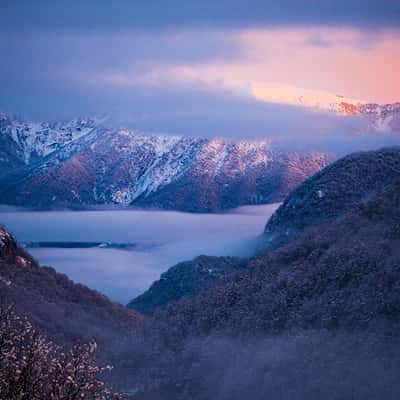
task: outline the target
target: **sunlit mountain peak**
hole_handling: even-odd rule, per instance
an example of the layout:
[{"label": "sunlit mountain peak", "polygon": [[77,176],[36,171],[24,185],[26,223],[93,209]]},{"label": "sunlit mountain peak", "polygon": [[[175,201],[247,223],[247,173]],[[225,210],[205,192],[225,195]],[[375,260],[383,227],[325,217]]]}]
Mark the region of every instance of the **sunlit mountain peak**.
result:
[{"label": "sunlit mountain peak", "polygon": [[284,84],[276,83],[270,83],[256,82],[252,84],[252,95],[258,100],[268,102],[286,104],[298,106],[302,106],[320,110],[332,111],[338,114],[358,114],[360,105],[366,104],[366,102],[361,100],[347,97],[338,94],[334,94],[324,91],[300,88]]}]

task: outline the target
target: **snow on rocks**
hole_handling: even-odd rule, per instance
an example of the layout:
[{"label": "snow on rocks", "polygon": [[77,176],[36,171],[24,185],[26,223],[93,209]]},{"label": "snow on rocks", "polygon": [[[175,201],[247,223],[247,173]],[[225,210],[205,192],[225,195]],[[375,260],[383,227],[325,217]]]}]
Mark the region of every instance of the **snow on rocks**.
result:
[{"label": "snow on rocks", "polygon": [[26,165],[36,158],[44,157],[63,147],[63,146],[83,137],[89,133],[101,123],[105,121],[105,118],[75,118],[69,121],[61,122],[24,122],[7,117],[3,112],[0,116],[0,133],[4,135],[9,135],[18,147],[20,157]]}]

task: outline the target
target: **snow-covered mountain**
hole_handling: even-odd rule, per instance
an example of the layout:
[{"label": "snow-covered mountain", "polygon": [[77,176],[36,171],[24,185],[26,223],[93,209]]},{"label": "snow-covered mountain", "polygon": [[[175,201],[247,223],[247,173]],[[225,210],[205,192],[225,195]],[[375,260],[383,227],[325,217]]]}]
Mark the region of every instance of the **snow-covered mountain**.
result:
[{"label": "snow-covered mountain", "polygon": [[42,158],[58,150],[64,146],[86,135],[107,118],[78,118],[63,122],[42,122],[38,123],[32,122],[28,123],[7,117],[4,113],[0,113],[0,133],[3,139],[11,139],[16,149],[16,155],[23,163],[28,164],[34,161]]},{"label": "snow-covered mountain", "polygon": [[309,176],[323,168],[331,160],[327,155],[313,152],[301,153],[283,151],[277,148],[268,140],[234,142],[220,139],[192,138],[184,136],[148,135],[136,131],[104,128],[102,119],[75,119],[67,122],[47,123],[29,123],[10,118],[2,113],[0,123],[0,162],[2,171],[0,175],[0,203],[39,207],[55,207],[64,206],[81,207],[101,204],[136,205],[140,206],[203,212],[218,211],[244,204],[254,204],[280,201],[291,190]]},{"label": "snow-covered mountain", "polygon": [[339,115],[348,116],[356,116],[360,117],[363,124],[361,124],[361,128],[364,132],[381,133],[400,133],[400,103],[386,104],[381,105],[377,104],[361,102],[352,102],[340,101],[340,97],[337,97],[339,101],[331,105],[330,111],[334,112]]},{"label": "snow-covered mountain", "polygon": [[329,112],[343,116],[358,116],[361,118],[360,131],[365,132],[396,132],[400,133],[400,102],[385,104],[378,104],[352,98],[319,90],[313,90],[278,84],[255,83],[252,88],[252,92],[255,98],[260,101],[285,104],[304,107],[317,111]]},{"label": "snow-covered mountain", "polygon": [[347,116],[356,116],[360,118],[359,132],[382,133],[400,133],[400,103],[386,104],[381,105],[377,104],[361,102],[351,102],[345,101],[339,96],[337,96],[337,102],[331,103],[327,109],[328,111],[333,112],[338,115]]},{"label": "snow-covered mountain", "polygon": [[356,116],[360,118],[360,124],[357,133],[367,132],[374,133],[400,133],[400,103],[384,104],[383,105],[356,101],[351,101],[340,96],[335,96],[331,103],[324,105],[319,104],[315,105],[315,109],[334,113],[345,117],[348,116]]},{"label": "snow-covered mountain", "polygon": [[400,103],[396,103],[392,104],[387,104],[383,105],[373,104],[362,104],[358,106],[358,114],[365,116],[368,122],[368,130],[375,132],[395,132],[400,133]]},{"label": "snow-covered mountain", "polygon": [[[64,122],[27,123],[0,113],[0,203],[39,207],[80,207],[105,204],[130,205],[201,212],[219,211],[245,204],[257,204],[281,201],[293,189],[308,177],[323,168],[333,159],[329,155],[314,152],[304,152],[284,151],[267,139],[254,141],[232,141],[216,138],[192,138],[184,136],[157,135],[145,134],[137,131],[105,127],[103,118],[79,118]],[[376,132],[400,131],[400,103],[387,105],[356,104],[337,101],[331,110],[342,115],[361,115],[365,120],[367,129]]]}]

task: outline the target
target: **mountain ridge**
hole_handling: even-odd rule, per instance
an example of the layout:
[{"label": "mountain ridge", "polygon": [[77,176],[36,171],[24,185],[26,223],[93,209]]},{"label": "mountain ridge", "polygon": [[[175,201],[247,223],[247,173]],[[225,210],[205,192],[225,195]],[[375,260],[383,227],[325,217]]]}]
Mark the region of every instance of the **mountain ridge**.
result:
[{"label": "mountain ridge", "polygon": [[254,86],[253,91],[254,96],[259,100],[308,108],[317,112],[327,112],[342,116],[359,116],[364,118],[363,130],[373,132],[400,132],[400,102],[380,104],[368,101],[364,101],[359,99],[349,98],[345,96],[324,91],[298,88],[286,85],[258,83]]},{"label": "mountain ridge", "polygon": [[[96,120],[74,120],[66,123],[59,145],[49,144],[53,139],[39,141],[45,143],[42,158],[38,157],[35,149],[15,151],[21,144],[13,139],[27,137],[26,131],[34,131],[38,127],[11,121],[4,116],[0,124],[0,142],[1,146],[0,157],[4,167],[1,178],[0,203],[44,208],[61,207],[82,207],[100,204],[136,205],[142,207],[162,208],[196,212],[214,212],[236,207],[245,204],[261,204],[279,201],[292,189],[310,175],[328,164],[331,159],[328,155],[316,152],[297,153],[276,148],[268,139],[253,141],[232,141],[220,139],[193,138],[181,136],[147,135],[134,131],[107,128],[97,124]],[[40,137],[48,131],[51,139],[55,135],[45,123]],[[87,128],[82,135],[82,123]],[[70,131],[74,129],[80,129],[77,134]],[[48,146],[56,148],[48,153]]]}]

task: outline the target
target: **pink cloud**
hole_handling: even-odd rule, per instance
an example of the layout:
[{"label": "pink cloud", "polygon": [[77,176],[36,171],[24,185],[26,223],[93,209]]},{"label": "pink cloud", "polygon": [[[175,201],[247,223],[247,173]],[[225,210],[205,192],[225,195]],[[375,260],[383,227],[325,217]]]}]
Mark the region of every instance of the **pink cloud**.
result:
[{"label": "pink cloud", "polygon": [[355,98],[367,102],[389,103],[400,100],[400,41],[400,31],[378,31],[374,32],[347,28],[283,28],[285,29],[255,30],[226,33],[235,36],[242,50],[234,60],[217,60],[186,64],[176,64],[160,71],[160,75],[165,76],[167,81],[193,82],[216,88],[230,89],[242,93],[251,93],[251,88],[264,84],[278,84],[284,87],[291,87],[342,95],[349,98]]}]

